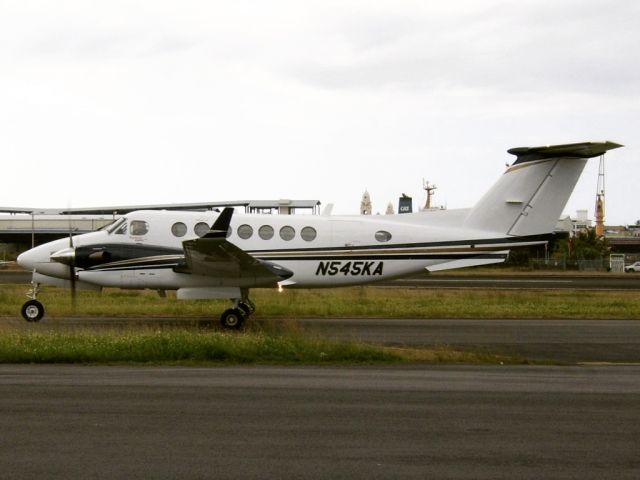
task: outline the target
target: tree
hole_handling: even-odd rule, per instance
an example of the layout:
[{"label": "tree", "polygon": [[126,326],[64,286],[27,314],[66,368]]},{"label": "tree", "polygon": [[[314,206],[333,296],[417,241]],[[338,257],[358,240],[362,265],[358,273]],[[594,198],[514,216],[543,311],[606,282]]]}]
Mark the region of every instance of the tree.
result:
[{"label": "tree", "polygon": [[596,235],[594,228],[581,231],[574,237],[558,241],[554,254],[554,258],[562,258],[566,259],[568,263],[576,264],[580,260],[592,260],[599,259],[608,255],[610,251],[610,247],[608,242],[605,237],[600,237]]}]

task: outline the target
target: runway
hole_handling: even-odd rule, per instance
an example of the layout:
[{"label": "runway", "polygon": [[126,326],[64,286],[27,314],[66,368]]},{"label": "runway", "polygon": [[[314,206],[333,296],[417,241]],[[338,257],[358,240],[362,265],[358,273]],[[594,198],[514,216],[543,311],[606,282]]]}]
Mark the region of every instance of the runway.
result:
[{"label": "runway", "polygon": [[[532,360],[557,362],[571,366],[441,366],[330,368],[303,367],[229,367],[223,368],[0,365],[0,462],[3,478],[199,478],[349,478],[564,479],[640,479],[640,364],[640,342],[640,320],[416,319],[346,318],[269,319],[256,317],[251,320],[259,328],[284,328],[288,322],[307,333],[379,344],[424,347],[443,345],[525,357]],[[49,317],[39,323],[28,323],[16,317],[0,317],[0,324],[13,329],[39,331],[122,329],[141,326],[155,328],[211,328],[211,319],[202,317],[185,318]],[[471,281],[506,289],[504,284],[475,277]],[[427,281],[402,288],[434,288]],[[553,288],[553,282],[540,287]]]},{"label": "runway", "polygon": [[295,368],[262,367],[212,368],[25,366],[0,366],[0,463],[5,479],[55,478],[313,478],[413,478],[502,479],[598,478],[635,479],[640,475],[639,443],[640,435],[640,367],[474,367],[464,366],[401,368]]}]

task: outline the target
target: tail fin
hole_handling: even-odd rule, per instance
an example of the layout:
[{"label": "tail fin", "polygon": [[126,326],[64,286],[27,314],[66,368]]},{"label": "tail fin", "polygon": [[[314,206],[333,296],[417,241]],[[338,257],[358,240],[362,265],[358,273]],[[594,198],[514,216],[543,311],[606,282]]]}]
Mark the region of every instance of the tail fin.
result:
[{"label": "tail fin", "polygon": [[480,200],[469,213],[465,221],[465,227],[517,236],[544,234],[552,232],[589,158],[603,155],[606,151],[623,146],[612,142],[590,142],[544,147],[527,147],[513,148],[507,151],[517,156],[516,161],[510,166],[499,180]]}]

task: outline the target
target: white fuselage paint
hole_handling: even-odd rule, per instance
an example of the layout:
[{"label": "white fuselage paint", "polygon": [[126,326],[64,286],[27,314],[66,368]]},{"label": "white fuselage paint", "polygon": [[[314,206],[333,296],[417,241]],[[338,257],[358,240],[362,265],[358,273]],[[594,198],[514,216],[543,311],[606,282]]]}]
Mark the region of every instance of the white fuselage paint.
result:
[{"label": "white fuselage paint", "polygon": [[[332,217],[309,215],[256,215],[234,214],[231,224],[232,232],[227,240],[255,257],[284,267],[295,273],[282,285],[300,287],[327,287],[363,284],[413,274],[432,267],[440,268],[450,262],[457,267],[502,262],[510,246],[504,243],[475,245],[476,241],[505,238],[502,234],[456,227],[466,211],[447,211],[385,216],[358,216]],[[99,231],[73,237],[73,247],[121,244],[134,248],[147,247],[175,248],[175,256],[182,255],[182,242],[196,236],[194,228],[200,221],[212,226],[218,214],[211,212],[137,211],[126,215],[126,222],[140,221],[148,223],[148,232],[143,235],[132,235],[129,227],[126,233]],[[173,272],[175,260],[167,256],[167,268],[137,268],[125,270],[92,269],[86,270],[76,269],[79,281],[106,287],[172,289],[191,287],[221,287],[228,286],[249,287],[262,286],[230,279]],[[69,278],[68,266],[49,260],[52,254],[69,247],[69,239],[62,239],[35,248],[20,256],[20,263],[43,275],[59,278]],[[185,223],[188,232],[180,238],[172,234],[172,226],[177,222]],[[274,233],[270,239],[262,239],[258,234],[260,226],[272,226]],[[279,231],[284,227],[292,227],[296,234],[290,241],[282,239]],[[247,238],[240,238],[237,230],[245,225],[251,226],[252,234]],[[301,233],[306,226],[312,228],[316,234],[312,240],[303,239]]]},{"label": "white fuselage paint", "polygon": [[[510,247],[545,243],[543,236],[551,233],[587,161],[621,145],[610,142],[587,142],[578,144],[511,149],[518,158],[474,206],[467,210],[440,210],[388,216],[233,215],[230,224],[232,232],[227,240],[251,256],[264,262],[260,268],[251,269],[251,259],[235,252],[237,263],[225,262],[223,243],[221,260],[205,248],[196,251],[197,260],[184,258],[183,242],[196,237],[195,227],[200,222],[206,223],[203,236],[219,215],[213,212],[137,211],[125,215],[129,228],[124,232],[114,227],[101,231],[73,237],[73,250],[68,239],[52,242],[23,253],[18,259],[19,264],[40,274],[37,278],[66,279],[74,269],[79,281],[88,285],[133,288],[178,289],[178,298],[194,298],[209,288],[211,295],[228,294],[233,289],[237,298],[246,296],[242,289],[273,286],[281,279],[280,286],[309,287],[327,287],[362,284],[410,275],[427,269],[432,271],[503,262]],[[274,235],[266,240],[259,235],[260,228],[266,225],[272,227]],[[182,228],[172,230],[185,234],[180,237],[171,232],[175,222],[183,222]],[[146,222],[147,228],[144,234],[135,234],[138,226]],[[77,262],[81,248],[88,261],[81,264]],[[288,278],[271,270],[285,273],[282,267],[293,274]],[[295,234],[280,236],[282,228]],[[240,270],[240,256],[243,260],[244,270]],[[244,275],[262,275],[263,279]],[[250,230],[252,235],[241,234]]]}]

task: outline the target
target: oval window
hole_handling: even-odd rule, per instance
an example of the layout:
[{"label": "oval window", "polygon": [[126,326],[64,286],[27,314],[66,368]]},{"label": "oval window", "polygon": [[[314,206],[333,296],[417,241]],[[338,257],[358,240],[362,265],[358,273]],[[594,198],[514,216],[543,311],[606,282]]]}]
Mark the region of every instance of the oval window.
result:
[{"label": "oval window", "polygon": [[375,236],[376,240],[380,242],[388,242],[392,237],[391,233],[384,231],[376,231]]},{"label": "oval window", "polygon": [[226,238],[228,238],[232,235],[233,231],[232,227],[230,226],[229,226],[226,234]]},{"label": "oval window", "polygon": [[210,228],[208,224],[204,222],[199,222],[194,226],[194,230],[195,234],[199,237],[203,237],[204,236],[209,232]]},{"label": "oval window", "polygon": [[280,229],[280,236],[283,240],[288,241],[292,240],[295,236],[295,231],[293,227],[289,226],[285,226]]},{"label": "oval window", "polygon": [[304,227],[301,231],[301,236],[303,240],[308,241],[312,241],[316,238],[317,234],[316,230],[312,227],[306,226],[308,227]]},{"label": "oval window", "polygon": [[187,232],[187,225],[181,222],[177,222],[172,225],[171,230],[172,234],[177,237],[183,237]]},{"label": "oval window", "polygon": [[267,240],[271,239],[274,235],[274,228],[269,225],[264,225],[259,228],[259,229],[258,233],[261,239],[266,240]]},{"label": "oval window", "polygon": [[237,228],[237,235],[242,239],[248,239],[252,236],[253,232],[253,228],[249,225],[245,224],[241,225]]}]

